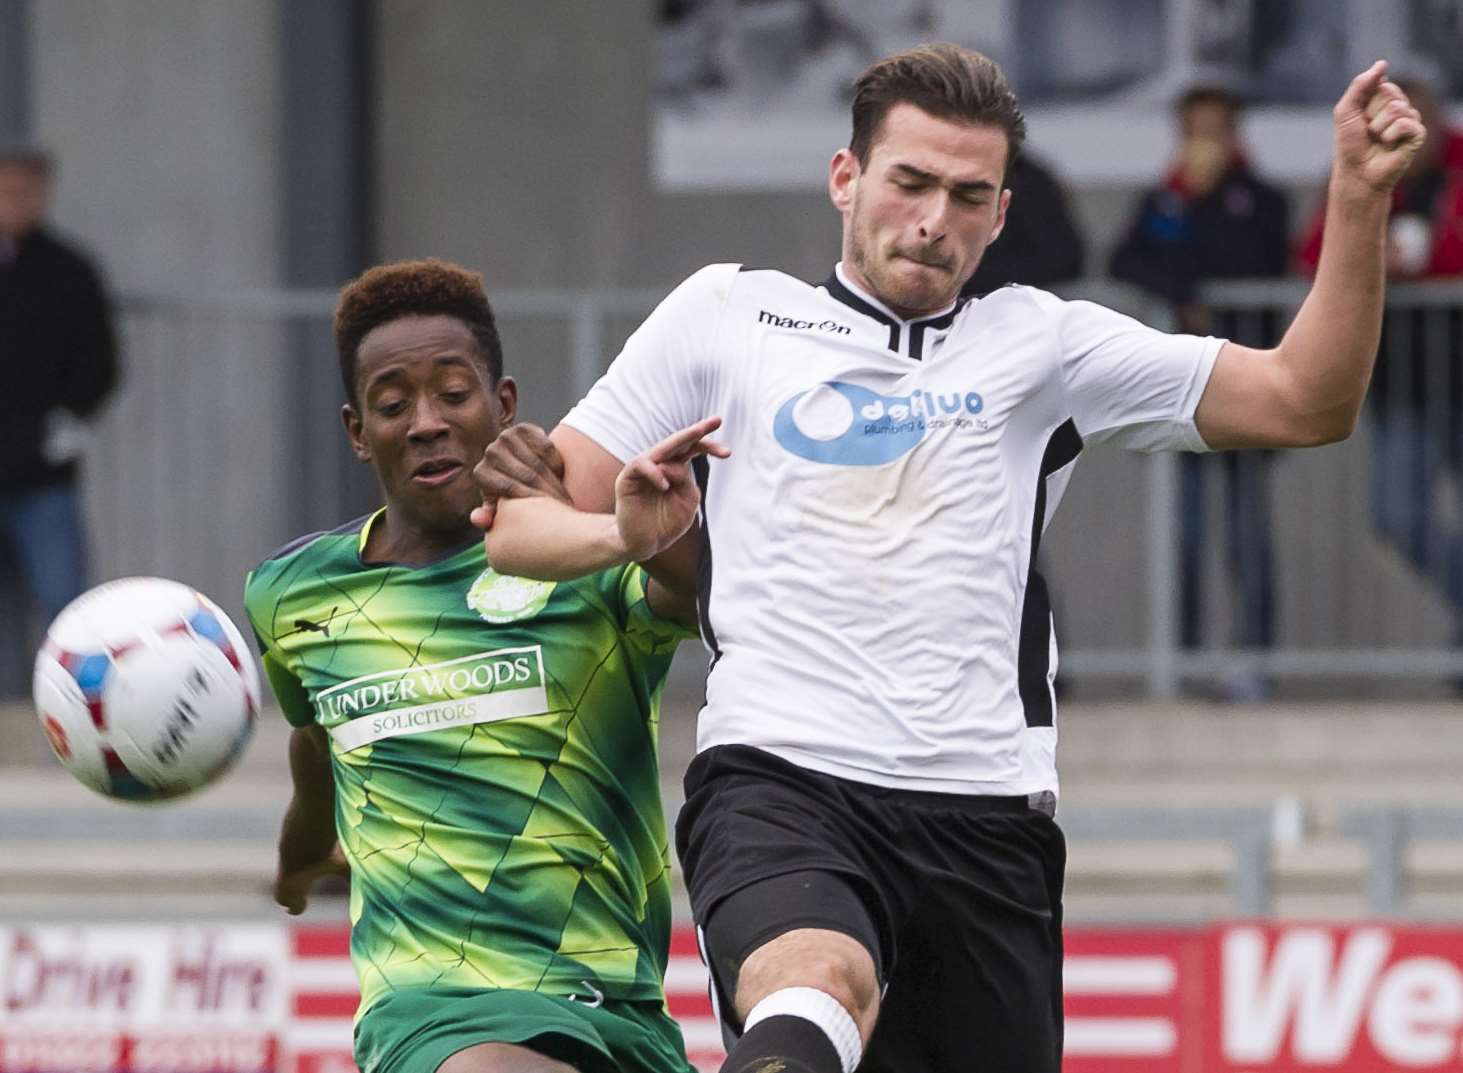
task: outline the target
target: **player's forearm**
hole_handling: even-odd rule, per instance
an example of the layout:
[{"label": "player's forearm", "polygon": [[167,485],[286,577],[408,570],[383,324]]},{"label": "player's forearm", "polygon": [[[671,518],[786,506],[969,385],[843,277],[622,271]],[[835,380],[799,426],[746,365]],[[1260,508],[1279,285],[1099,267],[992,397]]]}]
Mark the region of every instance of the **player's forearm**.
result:
[{"label": "player's forearm", "polygon": [[327,806],[311,796],[303,797],[297,792],[287,811],[282,825],[278,849],[280,874],[294,873],[317,866],[329,857],[337,839],[333,803]]},{"label": "player's forearm", "polygon": [[1363,401],[1378,348],[1385,289],[1385,235],[1391,198],[1357,181],[1347,182],[1333,178],[1328,200],[1324,242],[1313,287],[1277,349],[1277,359],[1285,366],[1295,397],[1292,404],[1321,442],[1345,438],[1353,429]]},{"label": "player's forearm", "polygon": [[337,837],[334,812],[335,785],[330,762],[328,740],[320,727],[298,728],[292,733],[289,750],[293,795],[282,825],[279,842],[280,869],[283,874],[317,865],[331,854]]},{"label": "player's forearm", "polygon": [[699,620],[697,604],[699,566],[703,537],[699,525],[694,525],[670,547],[642,563],[651,583],[647,587],[647,597],[652,610],[660,617],[695,628]]},{"label": "player's forearm", "polygon": [[[700,557],[704,538],[698,523],[694,525],[668,548],[641,563],[646,572],[665,593],[667,599],[688,602],[693,609],[698,590]],[[665,615],[674,619],[674,613]]]},{"label": "player's forearm", "polygon": [[631,561],[631,556],[621,538],[614,515],[585,513],[565,503],[544,497],[500,501],[494,522],[486,537],[487,558],[498,573],[550,581],[570,580]]}]

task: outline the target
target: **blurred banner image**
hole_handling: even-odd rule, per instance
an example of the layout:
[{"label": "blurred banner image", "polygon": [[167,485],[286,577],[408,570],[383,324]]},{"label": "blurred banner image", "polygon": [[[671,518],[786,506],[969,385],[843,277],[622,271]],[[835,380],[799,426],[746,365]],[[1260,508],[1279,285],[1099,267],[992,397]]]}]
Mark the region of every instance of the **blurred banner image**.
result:
[{"label": "blurred banner image", "polygon": [[[1071,1073],[1364,1073],[1394,1069],[1458,1071],[1463,1014],[1463,930],[1394,925],[1320,926],[1240,922],[1199,928],[1076,928],[1068,931],[1064,992],[1067,1018],[1065,1069]],[[349,1054],[356,995],[345,927],[209,924],[0,927],[0,1073],[356,1073]],[[692,1063],[706,1073],[718,1068],[722,1052],[693,931],[687,926],[675,935],[667,979],[668,1007],[680,1024]]]},{"label": "blurred banner image", "polygon": [[1410,72],[1440,86],[1451,99],[1463,94],[1463,2],[1453,0],[1041,0],[663,0],[659,9],[654,107],[654,175],[668,189],[809,189],[821,186],[829,155],[847,141],[846,119],[851,82],[875,57],[924,41],[947,40],[986,52],[1003,65],[1020,95],[1030,120],[1031,144],[1073,181],[1137,182],[1146,178],[1143,161],[1162,152],[1169,109],[1182,90],[1197,82],[1223,85],[1255,105],[1250,134],[1257,163],[1276,179],[1296,181],[1324,172],[1330,150],[1325,117],[1351,71],[1386,55],[1397,73]]}]

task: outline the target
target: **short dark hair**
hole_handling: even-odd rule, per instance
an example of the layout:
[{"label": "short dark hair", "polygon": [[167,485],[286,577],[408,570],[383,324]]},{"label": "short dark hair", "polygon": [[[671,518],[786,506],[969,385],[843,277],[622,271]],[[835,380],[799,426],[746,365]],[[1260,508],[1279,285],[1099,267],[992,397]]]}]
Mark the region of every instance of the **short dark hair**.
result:
[{"label": "short dark hair", "polygon": [[884,119],[894,105],[907,102],[936,117],[1001,128],[1007,138],[1007,168],[1012,163],[1026,136],[1025,120],[1015,95],[999,65],[981,53],[952,44],[940,43],[918,46],[881,59],[862,73],[855,83],[852,107],[852,133],[849,148],[864,167]]},{"label": "short dark hair", "polygon": [[1221,85],[1206,84],[1193,86],[1181,94],[1175,105],[1175,112],[1179,118],[1185,117],[1193,108],[1205,105],[1217,105],[1227,109],[1233,119],[1239,116],[1245,106],[1245,100],[1240,94],[1229,88]]},{"label": "short dark hair", "polygon": [[334,330],[341,375],[347,399],[353,404],[358,403],[356,385],[357,353],[362,339],[375,328],[403,317],[445,315],[458,319],[470,330],[484,357],[493,385],[503,377],[502,346],[481,274],[434,258],[387,263],[370,269],[341,289],[335,312]]}]

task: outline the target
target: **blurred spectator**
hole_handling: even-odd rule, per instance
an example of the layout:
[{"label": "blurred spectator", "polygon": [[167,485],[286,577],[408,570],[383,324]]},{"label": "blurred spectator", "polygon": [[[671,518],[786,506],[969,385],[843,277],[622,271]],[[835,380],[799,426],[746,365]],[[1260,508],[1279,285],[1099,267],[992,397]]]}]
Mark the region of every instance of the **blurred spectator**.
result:
[{"label": "blurred spectator", "polygon": [[[1456,640],[1463,639],[1463,542],[1456,515],[1439,509],[1440,480],[1447,475],[1457,483],[1463,470],[1458,421],[1463,415],[1463,314],[1455,305],[1410,304],[1406,294],[1394,294],[1384,317],[1380,348],[1369,396],[1373,421],[1372,509],[1377,532],[1418,570],[1433,579],[1453,610]],[[1388,274],[1394,282],[1463,275],[1463,134],[1449,126],[1431,79],[1403,74],[1396,79],[1418,109],[1428,131],[1425,142],[1395,190],[1388,237]],[[1325,205],[1321,205],[1299,249],[1302,266],[1313,274],[1319,259]]]},{"label": "blurred spectator", "polygon": [[[1196,87],[1183,95],[1176,110],[1181,135],[1176,159],[1160,185],[1145,193],[1132,225],[1111,258],[1110,273],[1172,303],[1180,330],[1222,336],[1250,346],[1269,347],[1279,339],[1282,327],[1277,311],[1248,313],[1210,309],[1198,300],[1199,285],[1213,279],[1283,276],[1288,264],[1288,210],[1282,193],[1255,175],[1239,138],[1240,99],[1224,88]],[[1227,480],[1226,523],[1229,562],[1237,590],[1239,615],[1236,643],[1245,648],[1268,649],[1274,642],[1274,575],[1270,528],[1270,454],[1261,452],[1229,452],[1212,456],[1181,456],[1181,628],[1184,647],[1198,647],[1201,630],[1206,475],[1223,474]],[[1255,672],[1237,672],[1227,684],[1227,694],[1234,700],[1258,699],[1268,693],[1268,682]]]},{"label": "blurred spectator", "polygon": [[1082,274],[1085,244],[1073,221],[1066,192],[1053,174],[1023,149],[1009,168],[1004,185],[1013,192],[1005,227],[998,239],[987,249],[977,269],[962,291],[966,295],[982,295],[1010,282],[1042,287],[1077,279]]},{"label": "blurred spectator", "polygon": [[86,444],[86,420],[94,415],[116,382],[116,357],[109,305],[99,274],[87,258],[43,225],[50,193],[51,159],[31,148],[0,148],[0,335],[6,384],[0,395],[0,537],[7,542],[23,574],[34,609],[46,622],[86,586],[86,555],[77,484],[79,458]]}]

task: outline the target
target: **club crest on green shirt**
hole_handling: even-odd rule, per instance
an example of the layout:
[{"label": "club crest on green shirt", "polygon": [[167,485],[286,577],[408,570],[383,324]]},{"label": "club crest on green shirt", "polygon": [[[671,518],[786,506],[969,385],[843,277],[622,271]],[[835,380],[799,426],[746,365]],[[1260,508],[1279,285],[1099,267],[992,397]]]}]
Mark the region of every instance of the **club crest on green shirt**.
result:
[{"label": "club crest on green shirt", "polygon": [[501,624],[532,617],[544,608],[557,582],[541,581],[500,574],[490,567],[479,576],[468,590],[467,603],[488,623]]}]

